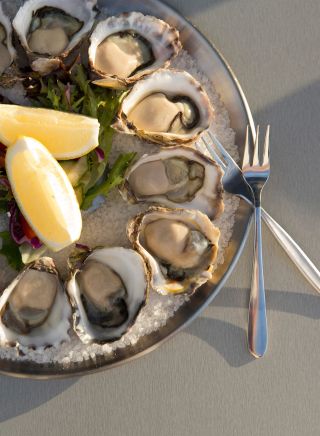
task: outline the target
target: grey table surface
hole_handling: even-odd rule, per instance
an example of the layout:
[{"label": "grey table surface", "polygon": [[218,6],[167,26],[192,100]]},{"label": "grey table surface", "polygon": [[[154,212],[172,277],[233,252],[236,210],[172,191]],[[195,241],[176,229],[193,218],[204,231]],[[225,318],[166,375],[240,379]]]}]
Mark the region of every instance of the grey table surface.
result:
[{"label": "grey table surface", "polygon": [[[270,341],[268,353],[264,359],[254,361],[247,352],[246,343],[247,310],[250,280],[252,245],[251,238],[238,265],[225,287],[210,307],[186,330],[148,356],[123,367],[88,377],[63,381],[37,382],[0,377],[0,434],[13,436],[64,435],[156,436],[209,435],[308,436],[319,435],[320,353],[320,299],[298,273],[268,232],[264,229],[265,270]],[[235,71],[246,93],[256,121],[263,125],[270,123],[272,127],[272,176],[264,195],[265,206],[280,223],[291,233],[316,263],[320,264],[319,248],[320,182],[319,176],[320,112],[320,59],[319,52],[320,30],[320,0],[169,0],[168,2],[191,20],[223,53]]]}]

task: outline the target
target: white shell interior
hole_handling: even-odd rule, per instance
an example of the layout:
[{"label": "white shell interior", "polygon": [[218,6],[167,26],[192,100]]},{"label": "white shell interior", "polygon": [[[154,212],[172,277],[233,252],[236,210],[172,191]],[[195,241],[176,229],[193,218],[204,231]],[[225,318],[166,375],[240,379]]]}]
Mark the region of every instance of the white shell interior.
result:
[{"label": "white shell interior", "polygon": [[164,140],[168,139],[177,138],[184,141],[189,141],[208,128],[212,120],[213,111],[207,95],[199,83],[188,73],[184,71],[162,69],[150,75],[136,83],[129,94],[124,98],[121,109],[119,122],[126,133],[135,133],[125,125],[125,121],[122,119],[122,115],[128,116],[131,110],[141,101],[148,96],[155,93],[163,93],[169,97],[178,96],[186,96],[190,98],[198,108],[200,116],[200,123],[187,134],[176,134],[164,132],[160,134],[156,132],[146,132],[150,137],[154,136],[157,137],[161,136]]},{"label": "white shell interior", "polygon": [[[152,288],[161,294],[166,295],[172,293],[180,293],[187,292],[192,289],[193,290],[210,280],[212,276],[212,266],[195,277],[180,282],[169,280],[164,275],[158,262],[142,245],[140,241],[140,235],[146,225],[159,219],[164,219],[177,220],[188,224],[190,227],[201,231],[214,246],[218,247],[220,232],[218,228],[214,226],[207,216],[198,211],[188,210],[173,210],[155,207],[146,212],[138,229],[139,233],[135,242],[137,245],[142,256],[147,259],[151,267],[152,273],[151,284]],[[135,237],[132,233],[131,238],[134,239]]]},{"label": "white shell interior", "polygon": [[[179,32],[168,24],[161,20],[151,16],[147,16],[137,12],[132,12],[128,14],[124,14],[114,17],[110,17],[105,20],[100,22],[95,29],[90,37],[89,58],[93,66],[98,46],[109,36],[121,32],[129,30],[135,31],[149,41],[152,47],[154,56],[156,60],[153,64],[140,70],[128,79],[129,82],[137,80],[140,77],[167,65],[172,57],[176,55],[181,48],[181,42],[176,40],[179,36]],[[102,76],[109,76],[99,71]]]},{"label": "white shell interior", "polygon": [[11,23],[9,19],[4,13],[3,8],[1,2],[0,5],[0,22],[4,27],[6,31],[6,45],[9,53],[11,57],[11,61],[12,63],[16,56],[16,52],[13,46],[12,41],[12,27]]},{"label": "white shell interior", "polygon": [[126,301],[129,315],[127,320],[123,325],[113,328],[105,329],[92,325],[88,319],[81,300],[80,290],[76,278],[78,271],[71,278],[67,285],[67,290],[71,300],[76,308],[76,312],[74,315],[74,327],[80,338],[85,343],[95,342],[95,340],[102,341],[114,340],[120,338],[123,334],[134,321],[140,309],[145,302],[148,284],[144,262],[140,255],[133,250],[119,247],[97,249],[85,260],[94,260],[108,266],[120,277],[126,288],[127,292],[127,296]]},{"label": "white shell interior", "polygon": [[[195,161],[204,166],[205,170],[205,174],[203,186],[199,190],[191,201],[182,203],[176,203],[170,200],[163,195],[156,195],[151,197],[137,198],[138,202],[140,200],[145,202],[162,204],[169,207],[176,208],[199,210],[210,217],[212,219],[215,217],[217,193],[221,196],[221,188],[222,190],[221,179],[223,174],[221,168],[213,161],[209,158],[205,157],[192,148],[182,147],[171,147],[167,148],[164,148],[158,153],[142,156],[131,168],[126,177],[127,181],[129,177],[139,166],[151,161],[163,160],[175,157],[183,156],[190,160]],[[126,195],[124,192],[124,196],[126,199]],[[223,201],[221,197],[221,204]]]},{"label": "white shell interior", "polygon": [[[25,335],[19,334],[7,328],[2,322],[0,317],[0,343],[3,347],[8,343],[17,343],[22,346],[39,348],[49,345],[49,344],[55,347],[59,346],[62,342],[66,342],[70,340],[69,331],[71,327],[70,323],[71,317],[71,308],[62,285],[60,284],[53,307],[46,321],[40,326],[32,330],[29,334]],[[18,275],[14,281],[6,288],[0,298],[0,314],[15,287],[22,276],[27,270],[26,268],[22,273]]]},{"label": "white shell interior", "polygon": [[65,0],[67,1],[59,0],[27,0],[18,11],[12,23],[14,28],[18,35],[22,45],[28,51],[30,51],[27,39],[28,33],[33,16],[36,11],[47,6],[61,9],[68,14],[76,18],[84,23],[82,28],[74,36],[69,43],[64,52],[67,53],[77,45],[85,34],[89,32],[93,26],[96,13],[93,9],[97,2],[97,0]]}]

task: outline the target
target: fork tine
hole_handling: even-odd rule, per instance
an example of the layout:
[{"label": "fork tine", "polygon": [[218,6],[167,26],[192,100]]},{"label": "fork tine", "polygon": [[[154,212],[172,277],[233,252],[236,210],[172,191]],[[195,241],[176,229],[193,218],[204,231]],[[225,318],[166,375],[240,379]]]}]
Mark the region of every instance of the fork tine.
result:
[{"label": "fork tine", "polygon": [[255,139],[254,149],[253,160],[252,165],[254,166],[258,166],[260,165],[259,156],[259,134],[260,128],[261,127],[257,126],[256,141]]},{"label": "fork tine", "polygon": [[250,162],[249,145],[249,126],[247,126],[246,131],[246,135],[244,151],[243,159],[243,163],[242,167],[250,166]]},{"label": "fork tine", "polygon": [[[203,136],[202,135],[201,139],[204,144],[206,149],[214,160],[225,170],[226,170],[227,166],[222,160],[218,154],[215,150],[211,143]],[[210,137],[211,139],[211,135],[209,135]]]},{"label": "fork tine", "polygon": [[194,143],[196,144],[194,144],[196,148],[200,153],[205,154],[206,150],[206,146],[202,138],[200,138]]},{"label": "fork tine", "polygon": [[226,151],[224,147],[213,133],[209,130],[208,129],[207,133],[209,137],[221,154],[224,160],[228,163],[230,160],[230,156]]},{"label": "fork tine", "polygon": [[263,157],[263,166],[265,166],[269,165],[269,156],[270,152],[269,147],[270,129],[270,125],[268,125],[267,128],[265,138],[264,148]]}]

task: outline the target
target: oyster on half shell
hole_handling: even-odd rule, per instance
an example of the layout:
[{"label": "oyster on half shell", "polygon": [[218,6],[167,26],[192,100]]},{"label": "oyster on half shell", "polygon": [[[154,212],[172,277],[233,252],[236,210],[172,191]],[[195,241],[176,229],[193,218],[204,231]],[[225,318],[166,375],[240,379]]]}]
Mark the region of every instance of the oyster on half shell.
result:
[{"label": "oyster on half shell", "polygon": [[118,131],[129,134],[133,134],[159,144],[166,145],[176,145],[185,144],[195,141],[200,134],[210,126],[214,114],[208,96],[201,86],[188,72],[162,69],[144,78],[135,84],[131,90],[124,98],[120,107],[116,121],[113,126]]},{"label": "oyster on half shell", "polygon": [[134,250],[117,247],[103,248],[95,250],[71,272],[71,277],[67,285],[67,290],[74,310],[73,321],[74,329],[83,343],[102,343],[119,339],[133,324],[140,310],[145,303],[149,284],[149,273],[142,257]]},{"label": "oyster on half shell", "polygon": [[52,259],[44,257],[32,263],[23,270],[17,277],[4,291],[0,298],[0,344],[3,346],[14,346],[18,345],[36,348],[50,346],[57,346],[63,342],[69,340],[69,335],[71,315],[71,308],[67,298],[62,284]]},{"label": "oyster on half shell", "polygon": [[213,219],[218,217],[224,211],[222,179],[223,172],[216,162],[190,147],[179,146],[166,148],[157,153],[150,155],[145,155],[136,162],[128,171],[120,191],[125,200],[131,203],[144,202],[154,203],[175,208],[192,209],[199,210]]},{"label": "oyster on half shell", "polygon": [[219,229],[214,226],[207,216],[198,211],[175,209],[167,209],[159,207],[152,207],[145,213],[140,214],[129,222],[127,230],[128,236],[133,246],[146,260],[152,270],[151,287],[161,294],[193,293],[197,288],[212,278],[213,265],[217,256],[220,233]]},{"label": "oyster on half shell", "polygon": [[89,62],[93,71],[100,79],[93,82],[100,86],[116,88],[124,88],[156,70],[168,66],[171,59],[182,49],[178,31],[167,23],[155,17],[146,15],[136,12],[131,12],[108,18],[97,25],[90,38],[89,57]]},{"label": "oyster on half shell", "polygon": [[16,52],[12,44],[12,30],[11,23],[8,17],[3,12],[2,4],[0,2],[0,75],[12,64],[16,56]]},{"label": "oyster on half shell", "polygon": [[96,13],[93,8],[96,4],[96,0],[28,0],[24,4],[18,11],[13,21],[13,26],[31,62],[32,69],[42,74],[47,74],[60,67],[62,61],[82,40],[87,33],[91,31]]}]

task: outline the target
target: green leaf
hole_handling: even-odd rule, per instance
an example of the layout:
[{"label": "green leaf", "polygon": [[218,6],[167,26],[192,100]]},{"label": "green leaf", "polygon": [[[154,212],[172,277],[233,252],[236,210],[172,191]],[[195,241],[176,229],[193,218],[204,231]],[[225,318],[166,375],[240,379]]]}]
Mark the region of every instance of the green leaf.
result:
[{"label": "green leaf", "polygon": [[7,199],[0,198],[0,212],[7,212],[9,208],[8,202],[9,203]]},{"label": "green leaf", "polygon": [[2,239],[2,243],[0,251],[0,254],[6,257],[8,264],[14,269],[18,271],[23,267],[21,256],[18,245],[13,241],[9,232],[7,231],[3,231],[5,232],[0,232],[0,238]]},{"label": "green leaf", "polygon": [[[76,64],[72,67],[71,72],[65,74],[63,78],[56,73],[51,74],[50,77],[40,78],[40,95],[36,96],[35,105],[57,110],[77,113],[95,118],[97,118],[100,124],[99,141],[99,147],[104,151],[104,157],[103,162],[99,160],[95,151],[93,151],[87,155],[88,164],[88,168],[86,172],[81,178],[76,186],[83,195],[85,199],[86,204],[90,204],[90,198],[95,198],[95,189],[99,190],[107,169],[114,131],[111,127],[112,122],[117,112],[122,97],[125,93],[96,86],[92,84],[84,67],[80,64]],[[121,172],[121,163],[125,162],[125,157],[120,156],[116,164],[115,170],[112,168],[107,178],[103,183],[111,186],[106,191],[121,183],[122,176],[125,169]],[[119,173],[115,174],[118,168]]]},{"label": "green leaf", "polygon": [[90,189],[85,196],[82,206],[85,210],[91,207],[92,203],[96,197],[102,195],[106,197],[109,194],[110,190],[120,185],[123,181],[125,172],[136,155],[136,153],[128,153],[119,156],[109,173],[106,180],[101,184]]},{"label": "green leaf", "polygon": [[49,249],[44,245],[37,249],[32,248],[31,244],[25,243],[20,246],[19,245],[19,250],[23,264],[28,264],[37,260],[43,256],[46,252]]}]

